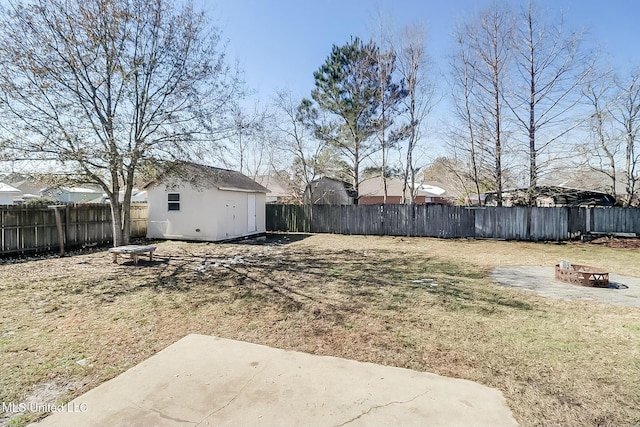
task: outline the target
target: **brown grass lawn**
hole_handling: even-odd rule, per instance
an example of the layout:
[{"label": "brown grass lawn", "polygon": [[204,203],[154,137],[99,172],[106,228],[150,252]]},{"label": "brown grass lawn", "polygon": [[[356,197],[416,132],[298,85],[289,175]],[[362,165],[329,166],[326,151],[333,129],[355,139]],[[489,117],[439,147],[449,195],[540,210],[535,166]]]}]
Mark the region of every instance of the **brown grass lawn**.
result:
[{"label": "brown grass lawn", "polygon": [[[542,244],[489,241],[462,241],[409,238],[321,235],[309,236],[281,236],[284,245],[219,244],[159,242],[156,263],[114,265],[104,251],[71,256],[0,265],[0,402],[63,403],[126,370],[189,333],[209,334],[282,348],[396,366],[472,380],[502,390],[517,420],[524,425],[640,425],[640,310],[588,302],[554,301],[493,285],[485,273],[497,265],[554,265],[560,259],[601,266],[615,273],[640,277],[639,249],[616,249],[584,244]],[[11,423],[20,426],[38,415],[15,416]]]}]

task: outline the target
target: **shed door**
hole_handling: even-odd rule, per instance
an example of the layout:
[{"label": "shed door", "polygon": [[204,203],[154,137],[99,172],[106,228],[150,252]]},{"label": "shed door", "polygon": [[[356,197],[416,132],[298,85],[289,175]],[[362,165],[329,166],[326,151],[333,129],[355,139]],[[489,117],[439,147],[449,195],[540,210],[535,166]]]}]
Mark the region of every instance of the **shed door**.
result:
[{"label": "shed door", "polygon": [[248,219],[247,226],[247,230],[249,233],[257,231],[256,222],[256,194],[247,194],[247,203],[248,213],[247,217]]},{"label": "shed door", "polygon": [[230,238],[237,237],[241,235],[241,231],[238,230],[238,221],[236,209],[236,202],[232,200],[228,200],[226,203],[226,222],[225,226],[226,230],[225,232],[226,238]]}]

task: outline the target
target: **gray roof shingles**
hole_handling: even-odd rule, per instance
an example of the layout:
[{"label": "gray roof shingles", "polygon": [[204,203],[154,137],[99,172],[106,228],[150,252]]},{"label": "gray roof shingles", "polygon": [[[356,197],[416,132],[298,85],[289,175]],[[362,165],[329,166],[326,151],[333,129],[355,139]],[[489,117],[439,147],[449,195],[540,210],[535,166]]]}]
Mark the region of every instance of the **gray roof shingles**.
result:
[{"label": "gray roof shingles", "polygon": [[267,193],[268,189],[264,187],[245,175],[239,172],[210,166],[192,163],[180,162],[182,163],[172,165],[166,172],[162,174],[155,180],[145,185],[144,188],[148,188],[159,182],[164,182],[169,181],[174,184],[180,181],[191,183],[192,185],[202,187],[214,187],[220,189]]}]

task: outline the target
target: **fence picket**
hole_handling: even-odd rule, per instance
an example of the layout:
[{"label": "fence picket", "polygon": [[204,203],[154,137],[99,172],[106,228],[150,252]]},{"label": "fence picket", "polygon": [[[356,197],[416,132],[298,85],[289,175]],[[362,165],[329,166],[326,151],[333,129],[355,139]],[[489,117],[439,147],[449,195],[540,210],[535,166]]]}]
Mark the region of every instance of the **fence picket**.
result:
[{"label": "fence picket", "polygon": [[441,205],[356,205],[352,206],[308,205],[270,205],[266,206],[267,231],[311,232],[345,234],[411,236],[451,238],[485,238],[532,241],[559,241],[578,238],[586,232],[619,233],[640,233],[640,208],[569,207],[541,208],[535,207],[489,207],[475,208]]},{"label": "fence picket", "polygon": [[[57,249],[59,245],[54,211],[44,206],[19,206],[9,205],[0,207],[0,255],[44,252]],[[65,243],[67,247],[74,247],[90,244],[105,244],[112,241],[112,230],[111,211],[109,205],[95,204],[68,205],[62,213]],[[146,237],[147,225],[147,204],[133,204],[131,208],[131,237]]]}]

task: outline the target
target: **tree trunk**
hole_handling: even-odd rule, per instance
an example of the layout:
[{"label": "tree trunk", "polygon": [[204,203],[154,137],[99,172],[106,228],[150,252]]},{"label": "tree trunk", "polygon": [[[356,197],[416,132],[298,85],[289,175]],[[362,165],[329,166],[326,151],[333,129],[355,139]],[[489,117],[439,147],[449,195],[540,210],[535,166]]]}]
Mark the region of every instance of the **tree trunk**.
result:
[{"label": "tree trunk", "polygon": [[535,204],[534,196],[537,185],[537,154],[535,136],[535,81],[532,73],[531,84],[530,117],[529,118],[529,146],[530,168],[530,178],[528,200],[528,204],[532,206]]},{"label": "tree trunk", "polygon": [[130,223],[131,225],[131,203],[132,185],[127,183],[126,187],[122,205],[121,204],[122,220],[122,236],[123,244],[126,245],[130,244],[131,230]]},{"label": "tree trunk", "polygon": [[[412,160],[412,152],[411,141],[410,139],[407,147],[406,164],[403,174],[402,200],[401,198],[402,204],[407,204],[407,188],[408,190],[410,180],[413,181],[411,178]],[[412,196],[409,194],[409,205],[411,202]],[[410,189],[410,194],[414,193]]]},{"label": "tree trunk", "polygon": [[496,183],[497,206],[502,206],[503,204],[502,172],[501,155],[502,150],[501,143],[501,127],[500,104],[500,97],[497,79],[497,74],[495,77],[495,128],[495,161]]},{"label": "tree trunk", "polygon": [[380,75],[381,79],[380,82],[381,106],[380,140],[382,151],[382,168],[383,196],[383,204],[387,203],[388,192],[386,171],[387,165],[387,156],[386,158],[387,150],[385,137],[386,117],[386,105],[384,83],[384,79],[386,76],[386,63],[383,64],[379,57],[379,63],[384,70],[381,70]]},{"label": "tree trunk", "polygon": [[415,188],[416,180],[415,175],[415,168],[411,166],[410,175],[410,202],[411,206],[416,204],[416,194],[417,192]]},{"label": "tree trunk", "polygon": [[467,130],[469,134],[470,148],[470,155],[472,166],[473,181],[474,183],[479,206],[484,205],[481,197],[480,182],[480,174],[478,166],[478,155],[474,129],[472,119],[472,115],[469,98],[467,91],[468,84],[465,80],[465,109]]},{"label": "tree trunk", "polygon": [[502,96],[500,83],[502,74],[500,67],[501,67],[499,49],[500,51],[500,43],[498,37],[498,29],[494,20],[493,45],[493,63],[491,64],[494,95],[495,145],[495,159],[497,206],[503,206],[502,159],[502,136],[501,98]]},{"label": "tree trunk", "polygon": [[411,127],[410,144],[407,155],[408,166],[410,173],[410,204],[414,206],[416,202],[415,175],[415,169],[413,163],[413,151],[417,141],[416,101],[416,97],[417,95],[416,90],[415,78],[412,85],[412,89],[410,108]]},{"label": "tree trunk", "polygon": [[126,202],[121,205],[122,213],[122,227],[121,231],[122,235],[122,241],[124,245],[130,244],[130,237],[131,226],[130,228],[131,220],[131,204]]},{"label": "tree trunk", "polygon": [[527,204],[534,207],[535,203],[534,196],[537,185],[537,153],[535,137],[536,129],[535,119],[536,91],[536,77],[535,60],[534,34],[532,9],[533,5],[530,0],[529,5],[528,19],[529,49],[530,96],[529,111],[529,124],[528,128],[529,144],[530,170],[530,179]]},{"label": "tree trunk", "polygon": [[123,237],[122,228],[122,215],[121,206],[117,198],[118,194],[117,193],[113,196],[117,199],[110,199],[110,203],[112,216],[113,244],[114,247],[125,245]]},{"label": "tree trunk", "polygon": [[625,197],[623,204],[624,207],[628,207],[630,206],[633,195],[634,186],[632,173],[633,174],[632,168],[633,160],[633,142],[632,129],[630,125],[628,125],[626,137],[627,141],[625,153],[625,170],[626,174],[625,191],[626,192]]},{"label": "tree trunk", "polygon": [[386,170],[386,157],[385,152],[386,150],[383,145],[382,158],[382,170],[383,192],[383,204],[387,203],[388,190],[387,183],[387,178],[385,168]]},{"label": "tree trunk", "polygon": [[359,204],[359,165],[360,161],[358,148],[359,141],[355,144],[356,148],[354,156],[353,182],[353,185],[355,192],[354,204],[357,205]]}]

